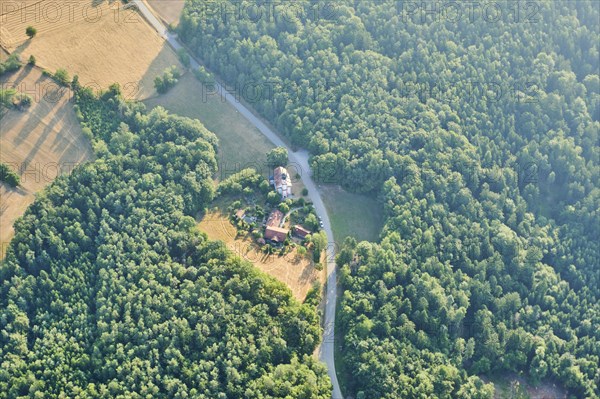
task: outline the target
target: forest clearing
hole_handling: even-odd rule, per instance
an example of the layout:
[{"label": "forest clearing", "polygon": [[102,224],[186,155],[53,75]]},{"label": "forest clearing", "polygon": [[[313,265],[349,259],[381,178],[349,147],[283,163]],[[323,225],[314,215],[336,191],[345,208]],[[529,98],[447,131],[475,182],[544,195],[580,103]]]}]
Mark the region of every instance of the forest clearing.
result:
[{"label": "forest clearing", "polygon": [[323,285],[325,281],[325,271],[317,271],[308,256],[301,257],[294,251],[281,257],[275,254],[268,255],[263,253],[258,245],[253,242],[251,238],[245,237],[237,237],[236,228],[232,225],[227,216],[218,212],[209,212],[198,224],[198,229],[207,234],[210,240],[221,240],[237,257],[250,262],[257,268],[287,285],[291,290],[295,298],[301,302],[305,299],[308,292],[317,281]]}]

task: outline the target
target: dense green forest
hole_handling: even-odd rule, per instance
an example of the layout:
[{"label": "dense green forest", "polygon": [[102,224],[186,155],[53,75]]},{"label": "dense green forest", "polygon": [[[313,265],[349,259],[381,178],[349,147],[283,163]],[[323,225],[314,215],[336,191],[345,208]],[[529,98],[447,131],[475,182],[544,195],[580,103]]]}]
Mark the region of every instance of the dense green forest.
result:
[{"label": "dense green forest", "polygon": [[117,85],[98,99],[87,90],[77,92],[77,113],[87,131],[92,133],[98,159],[55,181],[15,224],[15,235],[0,270],[0,398],[290,398],[330,398],[331,384],[324,367],[311,357],[321,334],[315,307],[296,302],[288,288],[229,253],[221,243],[211,242],[195,228],[194,213],[208,205],[214,194],[212,177],[216,170],[216,138],[197,121],[170,115],[160,107],[146,114],[142,105],[125,103],[120,97]]},{"label": "dense green forest", "polygon": [[509,371],[522,372],[535,382],[545,379],[561,383],[575,398],[599,397],[600,387],[600,161],[599,3],[592,1],[494,2],[494,11],[439,12],[440,2],[364,1],[299,1],[273,6],[273,2],[189,0],[186,4],[179,28],[180,38],[231,86],[244,93],[244,86],[263,87],[262,95],[247,98],[258,111],[297,144],[311,149],[314,177],[378,196],[384,203],[387,221],[379,243],[347,241],[338,258],[344,292],[340,307],[343,361],[350,376],[350,392],[364,398],[491,398],[491,390],[478,376]]}]

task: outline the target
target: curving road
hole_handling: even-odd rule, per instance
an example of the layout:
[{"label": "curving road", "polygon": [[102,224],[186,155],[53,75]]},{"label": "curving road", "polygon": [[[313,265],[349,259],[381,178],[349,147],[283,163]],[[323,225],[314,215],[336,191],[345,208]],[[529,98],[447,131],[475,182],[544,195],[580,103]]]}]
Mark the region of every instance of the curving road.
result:
[{"label": "curving road", "polygon": [[[327,250],[327,276],[324,328],[322,343],[319,349],[319,359],[326,364],[333,387],[332,399],[343,399],[337,378],[334,359],[335,342],[334,338],[335,316],[337,296],[337,284],[335,262],[335,244],[330,222],[325,205],[311,176],[309,164],[309,153],[305,150],[300,150],[296,152],[292,152],[279,136],[255,115],[243,104],[236,98],[235,94],[230,94],[217,82],[216,87],[218,93],[222,93],[230,104],[249,121],[266,137],[274,144],[288,149],[290,164],[291,169],[295,167],[300,175],[305,186],[308,190],[308,197],[312,201],[316,211],[322,218],[325,231],[328,237],[329,244]],[[143,16],[170,45],[176,50],[183,47],[179,42],[176,35],[168,31],[164,24],[154,15],[143,0],[132,0]],[[200,65],[195,58],[191,56],[191,67],[196,69]]]}]

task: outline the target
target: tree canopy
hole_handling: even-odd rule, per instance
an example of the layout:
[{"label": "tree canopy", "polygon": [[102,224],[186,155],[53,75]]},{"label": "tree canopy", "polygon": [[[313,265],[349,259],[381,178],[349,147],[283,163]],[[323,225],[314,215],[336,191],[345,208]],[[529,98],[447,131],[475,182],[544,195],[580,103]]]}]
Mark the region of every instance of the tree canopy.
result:
[{"label": "tree canopy", "polygon": [[[13,171],[10,166],[4,163],[0,163],[0,181],[5,183],[12,187],[18,186],[20,182],[20,178],[18,174]],[[0,95],[3,95],[2,91],[0,91]]]},{"label": "tree canopy", "polygon": [[284,147],[277,147],[267,152],[267,161],[268,165],[272,168],[280,166],[286,167],[288,163],[288,150]]},{"label": "tree canopy", "polygon": [[464,12],[458,17],[408,7],[435,7],[442,3],[383,1],[296,1],[293,9],[267,13],[271,4],[219,0],[212,9],[200,0],[187,1],[179,28],[180,38],[231,86],[262,85],[264,95],[247,100],[293,142],[311,150],[313,174],[319,180],[379,196],[386,210],[386,223],[379,243],[350,243],[341,251],[342,297],[340,320],[343,362],[351,376],[349,393],[368,398],[491,397],[491,389],[477,376],[504,371],[523,372],[536,382],[547,377],[561,383],[575,397],[599,397],[600,334],[595,326],[600,325],[600,187],[599,143],[600,111],[598,3],[590,1],[494,2],[502,14],[491,22],[480,8],[474,16]]},{"label": "tree canopy", "polygon": [[119,398],[290,398],[330,398],[331,385],[325,369],[310,357],[318,343],[320,331],[315,307],[297,302],[288,288],[232,255],[221,243],[211,242],[195,228],[194,214],[213,198],[212,176],[216,170],[216,137],[196,121],[172,115],[160,107],[147,114],[141,105],[124,103],[116,85],[98,100],[87,89],[76,94],[77,111],[83,125],[91,131],[99,159],[75,170],[71,175],[60,177],[40,195],[15,226],[15,236],[0,267],[0,398],[44,397]]}]

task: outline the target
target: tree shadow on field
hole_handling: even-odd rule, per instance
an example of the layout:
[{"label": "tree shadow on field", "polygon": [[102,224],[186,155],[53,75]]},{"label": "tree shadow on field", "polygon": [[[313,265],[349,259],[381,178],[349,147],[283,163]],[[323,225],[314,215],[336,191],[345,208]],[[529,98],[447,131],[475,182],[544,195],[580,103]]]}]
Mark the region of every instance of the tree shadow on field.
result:
[{"label": "tree shadow on field", "polygon": [[[74,118],[70,118],[69,110],[65,109],[66,105],[65,103],[58,105],[57,115],[60,115],[59,121],[63,123],[60,129],[60,134],[55,135],[53,142],[48,147],[52,149],[55,153],[60,154],[62,158],[65,153],[73,153],[69,149],[72,147],[77,146],[78,137],[74,131],[75,127],[74,124]],[[79,150],[75,153],[81,152]]]},{"label": "tree shadow on field", "polygon": [[89,142],[83,135],[79,126],[79,125],[68,124],[69,120],[74,121],[76,120],[69,118],[68,113],[71,111],[64,110],[64,115],[63,120],[66,122],[61,130],[61,134],[56,135],[52,144],[53,151],[60,155],[59,163],[65,165],[68,163],[76,163],[78,164],[91,158],[93,152]]},{"label": "tree shadow on field", "polygon": [[[14,201],[8,201],[12,197],[16,195],[20,197],[25,197],[29,192],[20,186],[14,187],[10,187],[4,183],[0,183],[0,217],[5,215],[4,214],[11,209],[11,202],[14,204]],[[0,222],[1,225],[5,226],[5,225]]]},{"label": "tree shadow on field", "polygon": [[32,39],[27,39],[23,42],[18,46],[17,46],[13,52],[14,53],[20,56],[21,56],[22,52],[26,50],[29,46],[31,42]]},{"label": "tree shadow on field", "polygon": [[[18,85],[28,76],[31,71],[32,67],[29,65],[27,65],[21,68],[20,68],[16,78],[14,80],[14,85]],[[29,90],[29,88],[26,89]]]},{"label": "tree shadow on field", "polygon": [[[18,135],[14,138],[13,143],[15,146],[19,146],[26,140],[39,124],[41,124],[43,119],[50,113],[52,108],[40,101],[39,100],[33,102],[31,107],[24,112],[15,110],[20,116],[17,120],[24,118],[26,118],[25,124],[21,127]],[[10,126],[7,130],[11,130]]]},{"label": "tree shadow on field", "polygon": [[312,268],[310,262],[309,264],[305,266],[299,278],[299,282],[303,284],[304,284],[311,281],[316,269]]},{"label": "tree shadow on field", "polygon": [[54,127],[62,118],[56,115],[45,127],[42,133],[38,138],[31,150],[23,161],[22,164],[22,170],[28,170],[29,165],[33,160],[42,147],[45,147],[44,144],[51,133],[55,130]]},{"label": "tree shadow on field", "polygon": [[[31,73],[34,68],[33,66],[27,63],[27,60],[23,60],[20,56],[20,54],[17,49],[12,53],[18,55],[20,60],[24,65],[15,71],[5,72],[0,79],[0,84],[1,82],[3,88],[8,85],[12,86],[17,85]],[[10,54],[3,49],[1,49],[0,54],[7,54],[6,57],[0,57],[0,61],[5,61]]]}]

